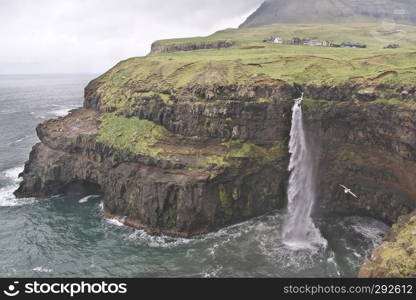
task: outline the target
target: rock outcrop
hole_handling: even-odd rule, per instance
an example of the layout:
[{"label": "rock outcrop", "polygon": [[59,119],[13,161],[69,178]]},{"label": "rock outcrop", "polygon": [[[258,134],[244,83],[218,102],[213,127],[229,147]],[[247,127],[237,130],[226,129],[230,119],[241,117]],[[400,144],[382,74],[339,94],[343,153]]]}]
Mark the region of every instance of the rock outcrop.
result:
[{"label": "rock outcrop", "polygon": [[151,50],[150,54],[170,53],[174,52],[183,51],[190,51],[206,49],[215,49],[228,48],[233,46],[235,42],[224,40],[218,40],[220,41],[215,41],[193,42],[186,42],[175,44],[162,44],[159,42],[154,42],[151,47]]},{"label": "rock outcrop", "polygon": [[[414,102],[406,103],[383,101],[362,102],[342,101],[340,102],[307,100],[305,104],[306,108],[307,127],[310,135],[314,137],[315,148],[320,158],[317,177],[318,189],[316,208],[317,213],[363,214],[372,216],[390,223],[395,222],[399,216],[406,214],[416,208],[416,189],[413,183],[416,179],[416,122],[412,119],[416,112]],[[346,185],[358,195],[359,200],[344,194],[340,184]]]},{"label": "rock outcrop", "polygon": [[[104,105],[98,92],[99,78],[86,88],[85,108],[72,111],[68,116],[39,125],[37,131],[41,142],[34,147],[23,173],[23,182],[16,194],[20,197],[31,196],[41,197],[62,193],[75,184],[82,185],[88,190],[95,189],[104,194],[104,209],[106,214],[122,218],[125,223],[153,234],[164,234],[184,237],[215,230],[224,226],[280,208],[285,205],[285,188],[288,175],[287,169],[288,157],[286,141],[290,124],[289,112],[295,89],[280,82],[272,86],[262,85],[246,87],[223,87],[219,93],[241,94],[241,99],[232,101],[216,100],[210,103],[196,103],[180,98],[166,104],[159,95],[144,96],[140,101],[133,101],[134,106],[126,115],[111,113],[117,108]],[[262,103],[251,101],[245,93],[268,93],[277,100]],[[197,94],[207,92],[199,89],[193,92]]]},{"label": "rock outcrop", "polygon": [[364,278],[400,278],[405,277],[416,278],[416,211],[400,218],[397,224],[394,225],[390,233],[382,244],[374,250],[370,260],[365,262],[361,268],[358,276]]}]

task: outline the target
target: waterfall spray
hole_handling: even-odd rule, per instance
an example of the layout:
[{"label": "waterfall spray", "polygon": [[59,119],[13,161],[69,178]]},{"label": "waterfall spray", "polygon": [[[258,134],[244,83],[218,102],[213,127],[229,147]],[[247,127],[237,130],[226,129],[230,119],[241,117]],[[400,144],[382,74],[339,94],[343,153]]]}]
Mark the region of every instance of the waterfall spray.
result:
[{"label": "waterfall spray", "polygon": [[288,246],[296,249],[326,247],[327,242],[321,235],[319,230],[315,225],[310,215],[315,199],[314,163],[312,154],[308,147],[304,129],[302,109],[303,93],[300,98],[296,99],[292,111],[292,125],[290,135],[289,152],[291,156],[289,166],[290,176],[288,190],[288,218],[283,229],[283,235],[284,243]]}]

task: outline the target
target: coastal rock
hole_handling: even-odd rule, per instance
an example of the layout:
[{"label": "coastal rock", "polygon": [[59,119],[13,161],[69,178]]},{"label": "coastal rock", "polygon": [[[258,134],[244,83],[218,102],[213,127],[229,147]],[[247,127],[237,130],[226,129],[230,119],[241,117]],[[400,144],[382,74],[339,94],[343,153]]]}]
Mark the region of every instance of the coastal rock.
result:
[{"label": "coastal rock", "polygon": [[[393,224],[399,217],[412,211],[416,208],[416,189],[413,183],[416,179],[416,123],[413,119],[416,109],[415,105],[388,101],[338,102],[322,100],[306,100],[304,106],[308,134],[314,142],[319,161],[317,170],[317,200],[315,207],[315,214],[330,214],[334,213],[372,216]],[[345,194],[341,184],[350,188],[357,195],[358,199]]]},{"label": "coastal rock", "polygon": [[400,217],[398,221],[393,227],[390,233],[382,244],[373,251],[371,258],[364,263],[359,272],[358,276],[362,278],[416,278],[416,237],[415,233],[416,229],[416,211],[408,215]]},{"label": "coastal rock", "polygon": [[[224,142],[220,139],[209,137],[188,137],[173,133],[149,121],[143,121],[134,117],[128,118],[105,114],[89,109],[79,109],[72,112],[66,117],[46,122],[38,126],[37,130],[41,143],[35,145],[23,173],[23,182],[15,194],[19,197],[42,197],[68,192],[76,187],[86,193],[104,193],[104,211],[106,215],[120,217],[128,225],[143,229],[152,234],[163,234],[186,237],[215,230],[230,224],[263,214],[284,206],[285,202],[285,187],[288,175],[286,168],[288,156],[284,143],[266,141],[260,146],[246,142],[232,141]],[[139,148],[119,147],[117,143],[112,144],[101,131],[117,122],[131,122],[137,121],[136,126],[146,125],[151,127],[143,129],[142,136],[137,136]],[[162,133],[154,144],[143,145],[142,138],[152,139],[156,127]],[[124,134],[115,132],[110,134],[110,139],[114,136],[122,138]]]}]

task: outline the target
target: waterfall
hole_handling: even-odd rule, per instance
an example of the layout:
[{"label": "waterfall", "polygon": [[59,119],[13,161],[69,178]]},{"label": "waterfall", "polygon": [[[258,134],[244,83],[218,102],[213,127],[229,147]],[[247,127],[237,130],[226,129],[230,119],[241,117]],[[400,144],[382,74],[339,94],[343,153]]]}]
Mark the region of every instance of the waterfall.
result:
[{"label": "waterfall", "polygon": [[292,111],[292,125],[290,135],[289,152],[291,156],[289,166],[290,176],[288,190],[288,212],[287,219],[283,228],[283,240],[286,245],[292,248],[298,249],[313,248],[326,248],[327,243],[314,223],[310,215],[315,201],[314,158],[312,153],[308,147],[304,129],[302,109],[303,93],[300,98],[296,99]]}]

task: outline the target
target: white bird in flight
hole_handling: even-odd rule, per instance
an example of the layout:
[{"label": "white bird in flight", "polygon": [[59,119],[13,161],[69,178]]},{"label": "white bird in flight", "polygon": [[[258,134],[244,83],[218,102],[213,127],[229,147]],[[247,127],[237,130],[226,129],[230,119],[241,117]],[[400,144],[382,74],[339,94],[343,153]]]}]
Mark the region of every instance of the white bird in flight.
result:
[{"label": "white bird in flight", "polygon": [[351,194],[353,197],[358,198],[351,190],[352,189],[350,189],[345,186],[340,184],[341,187],[344,188],[345,192],[344,190],[345,194]]}]

